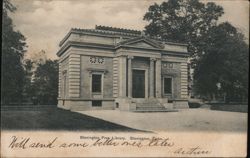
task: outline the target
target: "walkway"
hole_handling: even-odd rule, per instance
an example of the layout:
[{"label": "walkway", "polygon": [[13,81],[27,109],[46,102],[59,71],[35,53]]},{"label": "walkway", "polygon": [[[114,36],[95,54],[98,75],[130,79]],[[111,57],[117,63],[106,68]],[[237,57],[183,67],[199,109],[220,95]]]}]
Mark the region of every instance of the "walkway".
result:
[{"label": "walkway", "polygon": [[80,111],[79,113],[102,119],[108,121],[118,124],[136,129],[148,131],[199,131],[234,132],[247,132],[247,113],[230,112],[220,111],[215,111],[207,109],[186,109],[184,110],[180,110],[177,112],[164,112],[142,113],[128,112],[116,110],[110,110]]}]

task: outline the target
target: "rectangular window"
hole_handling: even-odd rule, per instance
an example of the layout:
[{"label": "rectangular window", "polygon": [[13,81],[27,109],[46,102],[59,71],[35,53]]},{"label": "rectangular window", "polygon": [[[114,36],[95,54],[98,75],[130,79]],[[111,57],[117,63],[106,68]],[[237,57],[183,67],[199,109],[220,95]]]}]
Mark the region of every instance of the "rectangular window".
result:
[{"label": "rectangular window", "polygon": [[171,94],[172,92],[172,78],[164,78],[164,94]]},{"label": "rectangular window", "polygon": [[94,100],[96,101],[92,101],[92,106],[95,107],[101,107],[102,105],[102,101],[98,100]]},{"label": "rectangular window", "polygon": [[102,91],[102,87],[101,89],[102,85],[102,75],[100,74],[92,74],[92,92],[101,93]]}]

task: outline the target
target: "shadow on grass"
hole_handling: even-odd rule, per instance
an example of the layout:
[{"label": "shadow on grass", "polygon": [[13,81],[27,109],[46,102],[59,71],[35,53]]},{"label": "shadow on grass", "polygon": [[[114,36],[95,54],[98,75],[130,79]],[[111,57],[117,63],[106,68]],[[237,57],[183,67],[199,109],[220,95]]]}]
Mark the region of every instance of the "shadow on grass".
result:
[{"label": "shadow on grass", "polygon": [[200,108],[201,106],[201,104],[196,102],[188,102],[189,108]]},{"label": "shadow on grass", "polygon": [[6,130],[58,130],[79,131],[83,130],[90,131],[109,131],[132,132],[145,132],[141,131],[127,127],[116,124],[96,118],[70,111],[56,108],[49,108],[51,109],[35,110],[13,110],[1,111],[1,129]]}]

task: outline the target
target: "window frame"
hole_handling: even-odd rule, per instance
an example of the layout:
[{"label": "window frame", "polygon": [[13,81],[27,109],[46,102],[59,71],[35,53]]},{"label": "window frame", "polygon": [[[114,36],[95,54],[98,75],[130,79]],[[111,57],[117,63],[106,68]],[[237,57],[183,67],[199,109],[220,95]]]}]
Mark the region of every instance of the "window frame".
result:
[{"label": "window frame", "polygon": [[[91,85],[90,88],[91,86],[91,93],[94,94],[102,94],[103,92],[103,74],[101,73],[93,72],[91,75],[91,83],[90,81]],[[100,85],[101,84],[100,88],[100,92],[93,92],[93,75],[100,75],[101,76],[101,80],[100,83],[101,81]]]},{"label": "window frame", "polygon": [[92,100],[91,102],[91,106],[94,107],[102,107],[103,106],[102,102],[103,104],[102,100]]},{"label": "window frame", "polygon": [[[173,77],[169,77],[165,76],[167,77],[163,77],[163,94],[166,95],[172,95],[173,93]],[[165,93],[165,79],[170,79],[171,81],[171,90],[170,91],[172,92],[168,93]]]}]

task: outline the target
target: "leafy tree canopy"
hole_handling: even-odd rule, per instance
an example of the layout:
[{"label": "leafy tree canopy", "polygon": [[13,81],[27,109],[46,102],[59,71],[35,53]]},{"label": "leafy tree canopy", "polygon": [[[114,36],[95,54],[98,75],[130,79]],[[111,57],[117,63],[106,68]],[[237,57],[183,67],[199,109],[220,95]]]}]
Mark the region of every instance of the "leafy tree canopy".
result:
[{"label": "leafy tree canopy", "polygon": [[209,2],[206,4],[202,3],[197,0],[170,0],[159,5],[155,3],[155,4],[149,7],[148,12],[144,16],[144,20],[147,20],[149,23],[145,28],[148,35],[156,37],[165,40],[188,43],[189,45],[189,52],[193,55],[197,55],[199,52],[197,45],[196,45],[202,35],[206,34],[211,27],[215,26],[218,19],[224,13],[222,7],[217,5],[213,2]]},{"label": "leafy tree canopy", "polygon": [[1,68],[2,72],[1,76],[2,96],[1,94],[2,103],[8,104],[10,101],[14,102],[18,100],[20,101],[22,97],[23,82],[24,76],[24,70],[22,64],[22,60],[27,46],[25,41],[25,37],[18,31],[15,31],[14,28],[12,20],[9,16],[8,14],[15,11],[16,7],[11,4],[8,0],[4,0],[3,3],[2,27],[2,47],[1,56],[2,61]]},{"label": "leafy tree canopy", "polygon": [[248,46],[244,40],[244,36],[233,26],[227,22],[218,25],[218,20],[224,13],[223,8],[213,2],[203,3],[197,0],[170,0],[150,6],[143,19],[150,23],[145,27],[146,34],[163,40],[179,42],[183,42],[188,44],[188,50],[190,54],[192,68],[194,68],[194,82],[196,93],[203,95],[210,95],[218,92],[218,82],[221,86],[220,92],[225,93],[230,97],[234,96],[237,94],[243,96],[247,95],[248,87],[248,61],[249,57],[248,50]]},{"label": "leafy tree canopy", "polygon": [[242,99],[242,97],[247,97],[248,91],[248,82],[249,60],[249,51],[248,46],[244,41],[244,36],[236,30],[237,29],[227,22],[215,26],[209,31],[209,35],[205,41],[208,44],[204,48],[204,52],[202,56],[196,60],[196,68],[194,72],[195,83],[195,87],[196,91],[200,94],[209,94],[218,93],[217,83],[221,83],[221,91],[227,94],[227,98],[236,99]]},{"label": "leafy tree canopy", "polygon": [[34,81],[32,85],[33,89],[32,87],[33,96],[39,105],[40,104],[52,104],[56,105],[57,101],[58,89],[58,64],[57,60],[51,61],[53,60],[46,60],[46,62],[44,63],[40,63],[37,68],[35,72]]}]

